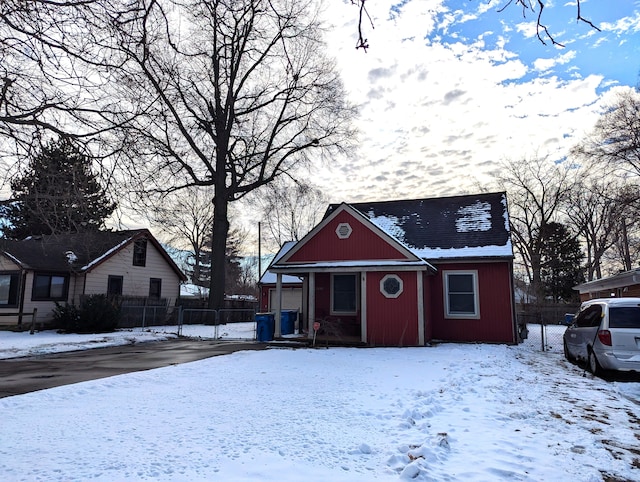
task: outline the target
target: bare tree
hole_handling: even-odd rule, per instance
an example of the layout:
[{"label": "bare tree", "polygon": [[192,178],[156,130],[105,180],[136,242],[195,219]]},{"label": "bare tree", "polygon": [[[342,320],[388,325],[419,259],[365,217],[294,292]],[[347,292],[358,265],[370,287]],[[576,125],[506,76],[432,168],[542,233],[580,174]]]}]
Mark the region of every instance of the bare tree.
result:
[{"label": "bare tree", "polygon": [[350,121],[355,111],[345,103],[345,94],[333,62],[324,57],[320,25],[310,3],[291,0],[149,0],[132,0],[130,9],[112,21],[112,34],[128,60],[112,72],[117,79],[117,97],[135,106],[133,110],[143,113],[122,126],[121,137],[130,143],[127,150],[130,179],[135,180],[140,191],[153,195],[180,190],[189,186],[212,186],[214,190],[213,205],[211,307],[221,307],[223,301],[225,252],[229,223],[228,214],[229,204],[286,173],[295,166],[317,162],[323,154],[347,147],[353,134]]},{"label": "bare tree", "polygon": [[110,37],[108,32],[95,26],[101,17],[100,0],[3,0],[0,4],[0,155],[20,160],[41,137],[61,136],[74,138],[77,143],[81,139],[90,139],[105,129],[103,116],[109,109],[109,99],[104,97],[106,78],[103,74],[110,68],[111,52],[95,48],[99,43],[103,47]]},{"label": "bare tree", "polygon": [[603,113],[597,122],[590,136],[573,149],[573,155],[601,168],[606,166],[623,175],[640,175],[640,93],[629,90],[618,94],[614,102],[606,107]]},{"label": "bare tree", "polygon": [[175,248],[188,251],[192,260],[190,269],[192,281],[196,284],[202,279],[201,266],[204,253],[211,241],[214,212],[212,200],[213,195],[212,188],[190,187],[181,191],[165,194],[160,202],[152,205],[147,213],[151,225],[159,227],[162,231],[162,240]]},{"label": "bare tree", "polygon": [[587,281],[601,278],[603,274],[603,257],[615,244],[619,234],[627,201],[626,197],[620,195],[624,187],[619,180],[596,175],[588,176],[585,168],[584,176],[574,187],[572,194],[566,205],[567,222],[579,233],[586,249],[586,274]]},{"label": "bare tree", "polygon": [[571,193],[573,182],[570,170],[544,157],[534,157],[517,161],[507,161],[502,164],[502,170],[498,176],[498,182],[508,193],[510,219],[514,247],[521,260],[534,294],[540,302],[543,292],[541,278],[543,263],[544,233],[548,224],[559,219],[563,205]]},{"label": "bare tree", "polygon": [[627,271],[633,269],[634,265],[637,266],[640,259],[640,190],[637,184],[629,184],[621,187],[617,194],[618,204],[618,208],[615,214],[617,222],[615,227],[613,248],[606,253],[606,259],[610,262],[611,266],[610,273],[613,274],[621,271]]},{"label": "bare tree", "polygon": [[[504,0],[504,4],[498,9],[498,13],[502,13],[510,6],[521,8],[523,18],[532,15],[536,17],[536,32],[538,40],[544,45],[546,45],[545,39],[560,47],[564,47],[564,45],[556,41],[554,37],[549,31],[548,27],[543,21],[543,11],[548,3],[541,0]],[[374,28],[374,24],[367,10],[366,5],[369,0],[351,0],[351,3],[357,7],[359,11],[358,24],[358,39],[356,44],[356,48],[360,48],[366,51],[369,47],[368,39],[364,37],[365,23]],[[589,20],[582,15],[582,0],[576,0],[576,21],[585,23],[595,30],[600,31],[600,29]]]},{"label": "bare tree", "polygon": [[312,229],[321,218],[328,205],[328,200],[322,191],[305,182],[283,177],[255,193],[255,202],[261,206],[262,218],[265,222],[267,237],[267,243],[273,248],[278,249],[287,241],[298,241]]}]

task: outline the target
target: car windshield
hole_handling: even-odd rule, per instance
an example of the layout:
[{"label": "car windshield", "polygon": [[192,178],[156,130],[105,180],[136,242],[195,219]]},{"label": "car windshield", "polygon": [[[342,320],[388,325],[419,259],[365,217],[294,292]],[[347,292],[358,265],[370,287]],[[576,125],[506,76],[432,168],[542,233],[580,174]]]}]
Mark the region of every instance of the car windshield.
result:
[{"label": "car windshield", "polygon": [[615,307],[609,309],[609,328],[640,328],[640,305],[635,307]]}]

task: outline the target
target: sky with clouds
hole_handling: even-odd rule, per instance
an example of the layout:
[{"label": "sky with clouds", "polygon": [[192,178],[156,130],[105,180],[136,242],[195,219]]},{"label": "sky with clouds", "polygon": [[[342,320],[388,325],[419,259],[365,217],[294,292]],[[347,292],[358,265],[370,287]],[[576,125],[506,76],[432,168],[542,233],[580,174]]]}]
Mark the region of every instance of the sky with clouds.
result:
[{"label": "sky with clouds", "polygon": [[368,0],[366,4],[373,24],[363,24],[370,47],[367,52],[356,48],[358,9],[348,0],[328,0],[324,2],[328,26],[327,39],[329,50],[336,58],[351,100],[360,106],[358,151],[353,157],[336,159],[331,169],[319,169],[312,177],[334,202],[431,197],[475,192],[479,183],[490,186],[499,161],[545,155],[558,160],[592,128],[603,105],[611,100],[614,91],[637,85],[640,68],[640,0],[582,0],[580,13],[602,31],[576,20],[576,2],[546,0],[542,20],[555,40],[565,47],[554,46],[545,36],[546,46],[536,37],[537,10],[523,17],[523,9],[513,3],[500,13],[509,0]]}]

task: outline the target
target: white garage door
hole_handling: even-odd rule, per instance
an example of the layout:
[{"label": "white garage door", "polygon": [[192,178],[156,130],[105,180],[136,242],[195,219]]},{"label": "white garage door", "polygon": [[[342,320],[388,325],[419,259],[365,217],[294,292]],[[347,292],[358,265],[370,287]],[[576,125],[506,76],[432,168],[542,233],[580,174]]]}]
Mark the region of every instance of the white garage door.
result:
[{"label": "white garage door", "polygon": [[[302,311],[302,288],[282,288],[282,304],[281,306],[283,310],[295,310]],[[274,312],[276,311],[276,290],[272,289],[270,292],[270,300],[269,311]]]}]

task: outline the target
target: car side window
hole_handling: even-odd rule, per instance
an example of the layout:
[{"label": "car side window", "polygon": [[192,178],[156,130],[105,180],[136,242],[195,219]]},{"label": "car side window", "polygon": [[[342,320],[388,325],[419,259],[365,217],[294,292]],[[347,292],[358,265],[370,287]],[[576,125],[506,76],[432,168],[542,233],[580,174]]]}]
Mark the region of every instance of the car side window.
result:
[{"label": "car side window", "polygon": [[576,326],[581,327],[590,327],[599,326],[601,319],[602,313],[602,309],[601,305],[596,304],[588,307],[579,313],[576,319]]}]

